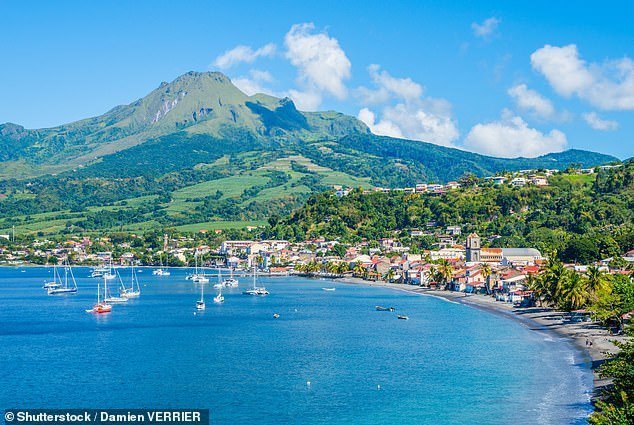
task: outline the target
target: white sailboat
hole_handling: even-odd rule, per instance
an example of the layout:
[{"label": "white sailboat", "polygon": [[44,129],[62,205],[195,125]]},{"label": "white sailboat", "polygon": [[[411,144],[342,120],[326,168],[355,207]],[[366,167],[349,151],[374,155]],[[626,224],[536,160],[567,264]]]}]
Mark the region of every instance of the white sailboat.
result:
[{"label": "white sailboat", "polygon": [[245,295],[264,296],[269,294],[268,290],[264,287],[259,287],[256,285],[257,277],[257,270],[256,266],[254,266],[253,275],[253,287],[246,290],[242,292]]},{"label": "white sailboat", "polygon": [[201,298],[196,303],[196,309],[199,310],[205,310],[206,306],[204,300],[204,284],[201,284]]},{"label": "white sailboat", "polygon": [[218,276],[218,281],[215,285],[214,283],[214,288],[221,288],[224,286],[224,282],[223,282],[220,268],[218,268],[218,273],[217,278]]},{"label": "white sailboat", "polygon": [[110,270],[111,269],[104,264],[100,266],[93,269],[91,275],[92,278],[103,277],[104,274],[109,272]]},{"label": "white sailboat", "polygon": [[54,268],[54,275],[57,274],[58,281],[56,282],[60,284],[57,286],[48,287],[47,290],[48,295],[75,294],[78,290],[76,281],[70,265],[66,262],[64,265],[64,279],[62,280],[59,274],[57,267]]},{"label": "white sailboat", "polygon": [[59,288],[61,285],[59,275],[59,273],[57,269],[57,265],[53,265],[53,280],[44,283],[43,288],[49,290],[47,289],[52,289]]},{"label": "white sailboat", "polygon": [[195,267],[195,272],[191,280],[195,283],[208,283],[209,279],[205,276],[204,271],[204,267],[202,267],[202,258],[201,261],[201,267],[200,271],[199,271],[197,259],[198,255],[198,250],[195,255],[196,262]]},{"label": "white sailboat", "polygon": [[[160,257],[160,268],[156,269],[153,271],[153,275],[158,276],[170,276],[171,274],[169,270],[163,268],[162,257]],[[166,253],[166,264],[168,263],[167,252]]]},{"label": "white sailboat", "polygon": [[141,292],[140,287],[138,280],[136,276],[134,265],[131,265],[131,284],[130,289],[124,286],[120,292],[120,296],[124,298],[135,298],[139,297]]},{"label": "white sailboat", "polygon": [[[123,303],[128,301],[128,298],[123,297],[119,296],[112,296],[109,291],[108,289],[107,282],[108,280],[104,274],[104,302],[109,303]],[[119,280],[122,287],[125,287],[120,277],[117,272],[116,276],[119,277]]]},{"label": "white sailboat", "polygon": [[214,303],[223,303],[225,300],[224,296],[222,294],[222,286],[220,286],[218,294],[213,298]]},{"label": "white sailboat", "polygon": [[233,268],[230,268],[230,278],[223,281],[224,286],[227,287],[238,287],[238,283],[239,284],[238,280],[233,277]]},{"label": "white sailboat", "polygon": [[117,276],[114,269],[112,264],[112,260],[110,258],[109,264],[107,270],[101,275],[103,276],[105,280],[112,280],[116,278]]}]

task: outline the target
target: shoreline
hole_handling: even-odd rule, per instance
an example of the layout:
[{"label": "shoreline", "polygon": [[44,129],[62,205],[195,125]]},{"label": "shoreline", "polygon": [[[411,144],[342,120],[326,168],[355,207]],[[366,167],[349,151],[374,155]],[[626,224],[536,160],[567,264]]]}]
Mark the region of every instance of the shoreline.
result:
[{"label": "shoreline", "polygon": [[587,359],[593,374],[593,391],[592,398],[593,402],[598,397],[605,386],[609,385],[610,380],[599,377],[596,369],[608,358],[619,350],[612,341],[625,341],[627,337],[610,335],[607,330],[592,322],[581,322],[577,323],[565,322],[562,318],[564,313],[548,308],[537,307],[517,308],[508,303],[500,302],[491,297],[480,295],[459,292],[440,290],[432,290],[413,285],[401,284],[395,284],[384,282],[371,282],[358,278],[342,278],[335,281],[350,284],[360,284],[379,287],[427,296],[436,297],[500,315],[519,322],[533,330],[555,334],[566,339]]}]

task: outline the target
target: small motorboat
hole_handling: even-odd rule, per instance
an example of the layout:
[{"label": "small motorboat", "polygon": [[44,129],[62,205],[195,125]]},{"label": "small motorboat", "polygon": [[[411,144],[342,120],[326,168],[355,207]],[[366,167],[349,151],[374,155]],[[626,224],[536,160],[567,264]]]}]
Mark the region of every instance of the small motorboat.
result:
[{"label": "small motorboat", "polygon": [[277,313],[274,313],[273,317],[276,319],[280,317],[281,316]]},{"label": "small motorboat", "polygon": [[397,315],[397,318],[400,320],[409,320],[409,317],[404,315]]},{"label": "small motorboat", "polygon": [[376,311],[387,311],[394,312],[395,310],[395,308],[393,307],[387,307],[377,306],[375,307]]},{"label": "small motorboat", "polygon": [[322,290],[327,291],[334,291],[337,289],[334,287],[325,287],[323,288],[322,289]]}]

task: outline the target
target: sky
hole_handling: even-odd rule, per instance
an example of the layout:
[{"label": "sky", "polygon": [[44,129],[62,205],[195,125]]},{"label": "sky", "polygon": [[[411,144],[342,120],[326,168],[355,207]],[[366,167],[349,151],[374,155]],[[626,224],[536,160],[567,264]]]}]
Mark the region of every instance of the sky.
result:
[{"label": "sky", "polygon": [[419,140],[501,157],[530,157],[571,148],[593,150],[626,159],[634,155],[634,6],[631,2],[549,1],[514,2],[502,1],[318,1],[200,1],[187,3],[163,1],[58,1],[0,0],[0,122],[13,122],[29,128],[50,127],[101,114],[115,106],[130,103],[188,71],[221,71],[248,95],[257,92],[290,97],[301,110],[336,110],[360,118],[376,134]]}]

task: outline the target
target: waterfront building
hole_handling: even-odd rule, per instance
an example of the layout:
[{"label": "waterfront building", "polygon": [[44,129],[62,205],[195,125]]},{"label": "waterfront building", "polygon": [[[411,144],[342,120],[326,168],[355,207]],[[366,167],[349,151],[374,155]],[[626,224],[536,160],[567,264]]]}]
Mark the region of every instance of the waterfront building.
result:
[{"label": "waterfront building", "polygon": [[467,236],[466,245],[466,262],[478,262],[482,261],[481,258],[481,239],[476,233],[472,233]]}]

